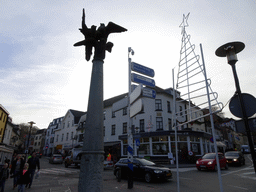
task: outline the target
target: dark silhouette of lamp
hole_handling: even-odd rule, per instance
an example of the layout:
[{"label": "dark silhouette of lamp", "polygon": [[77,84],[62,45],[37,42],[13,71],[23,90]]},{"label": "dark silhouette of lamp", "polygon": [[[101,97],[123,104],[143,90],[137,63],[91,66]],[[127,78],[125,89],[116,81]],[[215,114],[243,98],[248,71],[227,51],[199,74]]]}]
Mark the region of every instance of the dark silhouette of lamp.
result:
[{"label": "dark silhouette of lamp", "polygon": [[228,63],[229,64],[230,64],[232,68],[235,81],[236,89],[236,94],[238,97],[240,108],[240,109],[242,112],[242,118],[245,125],[246,130],[249,144],[252,158],[254,166],[255,174],[256,172],[256,161],[255,157],[256,157],[253,144],[250,130],[248,120],[248,113],[247,115],[245,106],[240,87],[235,65],[238,60],[237,57],[237,53],[241,52],[245,47],[245,44],[241,42],[231,42],[221,46],[216,50],[215,54],[220,57],[227,57]]}]

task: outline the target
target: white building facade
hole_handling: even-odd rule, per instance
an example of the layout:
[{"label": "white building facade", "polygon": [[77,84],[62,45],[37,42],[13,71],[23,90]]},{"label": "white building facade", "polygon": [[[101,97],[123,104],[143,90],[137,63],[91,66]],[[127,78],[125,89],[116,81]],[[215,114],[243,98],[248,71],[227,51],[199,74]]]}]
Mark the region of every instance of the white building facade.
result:
[{"label": "white building facade", "polygon": [[[164,159],[168,160],[168,153],[171,152],[175,155],[175,136],[173,114],[174,110],[173,103],[173,98],[170,89],[165,90],[155,86],[156,95],[156,99],[147,98],[143,98],[144,110],[132,118],[132,123],[134,132],[133,137],[134,135],[134,156],[144,157],[153,160]],[[103,130],[104,138],[104,144],[105,156],[111,152],[114,162],[120,158],[127,156],[127,134],[129,127],[129,119],[127,107],[124,108],[119,111],[112,113],[112,104],[128,96],[124,94],[104,101],[104,126]],[[211,135],[205,131],[204,119],[200,118],[196,123],[191,123],[178,126],[178,152],[180,160],[185,162],[189,161],[188,151],[193,151],[193,157],[204,155],[203,154],[211,151],[211,144],[209,141]],[[177,124],[188,121],[188,115],[184,113],[188,101],[179,102],[175,112],[179,111],[179,115],[177,119]],[[77,131],[78,136],[83,133],[85,119],[79,122],[79,124]],[[192,113],[198,117],[203,116],[203,112]],[[82,139],[77,142],[82,144]],[[135,145],[136,141],[139,146]]]}]

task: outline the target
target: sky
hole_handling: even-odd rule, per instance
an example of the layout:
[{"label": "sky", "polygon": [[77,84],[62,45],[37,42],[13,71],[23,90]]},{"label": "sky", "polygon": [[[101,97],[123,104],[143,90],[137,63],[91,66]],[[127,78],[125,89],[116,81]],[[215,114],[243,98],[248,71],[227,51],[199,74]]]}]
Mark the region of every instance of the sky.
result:
[{"label": "sky", "polygon": [[181,44],[181,30],[180,25],[183,19],[183,14],[190,14],[187,21],[189,26],[185,30],[191,37],[190,42],[196,46],[195,53],[200,54],[199,44],[202,44],[207,75],[212,81],[211,86],[212,90],[218,93],[218,100],[227,106],[222,110],[226,117],[237,119],[229,111],[227,103],[236,91],[231,65],[227,64],[226,58],[216,56],[215,52],[217,48],[226,43],[236,41],[242,41],[245,45],[245,49],[238,54],[238,61],[236,65],[237,72],[242,92],[256,96],[255,77],[256,66],[255,61],[256,31],[256,3],[252,0],[229,0],[225,1],[197,0],[186,1],[178,0],[163,0],[159,1],[141,0],[120,1],[114,0],[97,0],[77,1],[65,0],[60,1],[54,0],[36,1],[24,0],[16,1],[0,0],[0,84],[1,88],[0,95],[0,102],[10,114],[14,123],[26,123],[33,120],[40,129],[46,128],[53,119],[64,116],[69,109],[87,111],[87,107],[92,66],[92,58],[88,63],[85,59],[84,47],[74,47],[73,44],[85,38],[78,30],[81,26],[82,11],[84,7],[86,16],[85,21],[87,26],[95,25],[98,27],[102,22],[106,25],[111,21],[127,29],[127,32],[110,34],[108,41],[115,43],[111,53],[107,52],[104,62],[104,100],[128,92],[128,47],[132,48],[135,53],[131,60],[147,67],[154,69],[155,73],[154,79],[158,87],[165,88],[172,87],[172,71],[179,63]]}]

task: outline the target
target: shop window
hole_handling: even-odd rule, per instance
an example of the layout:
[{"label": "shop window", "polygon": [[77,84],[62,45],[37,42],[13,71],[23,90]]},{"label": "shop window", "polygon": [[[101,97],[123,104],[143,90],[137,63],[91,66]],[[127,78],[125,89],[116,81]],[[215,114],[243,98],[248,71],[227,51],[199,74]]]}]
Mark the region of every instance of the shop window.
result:
[{"label": "shop window", "polygon": [[185,136],[179,136],[179,141],[187,141],[187,137]]},{"label": "shop window", "polygon": [[169,151],[168,142],[163,142],[165,143],[161,142],[163,143],[152,143],[153,149],[153,154],[156,155],[167,155]]}]

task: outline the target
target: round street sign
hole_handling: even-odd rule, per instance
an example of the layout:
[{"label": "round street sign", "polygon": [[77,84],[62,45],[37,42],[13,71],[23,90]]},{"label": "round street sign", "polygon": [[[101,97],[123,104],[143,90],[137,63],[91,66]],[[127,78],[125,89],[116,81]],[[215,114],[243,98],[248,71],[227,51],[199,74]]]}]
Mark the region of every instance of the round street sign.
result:
[{"label": "round street sign", "polygon": [[210,140],[211,143],[213,143],[213,137],[211,137]]},{"label": "round street sign", "polygon": [[193,156],[194,153],[192,151],[188,151],[188,155],[191,156]]},{"label": "round street sign", "polygon": [[[255,97],[251,95],[246,93],[242,93],[242,96],[246,113],[247,117],[249,117],[253,116],[256,112],[256,101]],[[229,104],[229,108],[231,113],[235,116],[241,118],[243,117],[242,111],[241,109],[238,95],[234,95],[236,96],[233,96]]]}]

